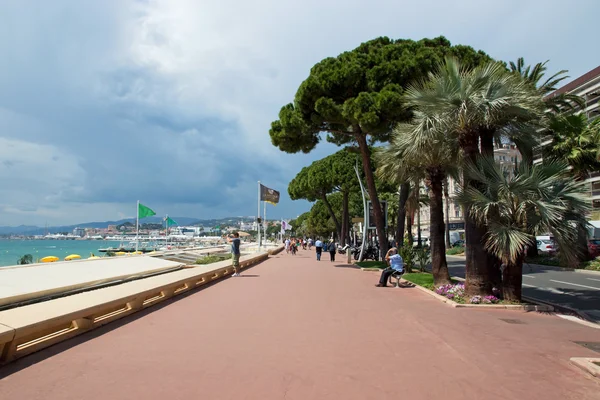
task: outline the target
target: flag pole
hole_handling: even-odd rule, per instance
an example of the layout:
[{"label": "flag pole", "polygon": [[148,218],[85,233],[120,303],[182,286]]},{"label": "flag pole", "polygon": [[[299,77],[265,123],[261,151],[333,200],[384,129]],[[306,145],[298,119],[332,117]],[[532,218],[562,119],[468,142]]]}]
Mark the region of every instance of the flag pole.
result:
[{"label": "flag pole", "polygon": [[266,206],[267,202],[265,200],[264,203],[264,212],[263,216],[264,220],[263,222],[264,230],[264,237],[265,245],[266,247],[267,237],[267,229],[266,212]]},{"label": "flag pole", "polygon": [[139,229],[139,200],[137,201],[136,220],[136,243],[135,250],[137,253],[138,249],[138,245]]},{"label": "flag pole", "polygon": [[168,214],[166,214],[165,221],[165,246],[167,246],[168,242]]},{"label": "flag pole", "polygon": [[258,243],[258,251],[260,251],[261,243],[261,232],[260,225],[258,222],[260,218],[260,214],[261,210],[260,208],[261,194],[261,184],[259,180],[258,182],[258,205],[257,224],[257,228],[258,234],[257,239]]}]

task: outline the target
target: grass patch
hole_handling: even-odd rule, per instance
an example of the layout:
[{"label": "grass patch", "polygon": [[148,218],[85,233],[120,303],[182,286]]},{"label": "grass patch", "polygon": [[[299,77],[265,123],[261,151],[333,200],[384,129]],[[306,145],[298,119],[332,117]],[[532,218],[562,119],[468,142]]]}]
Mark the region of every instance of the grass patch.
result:
[{"label": "grass patch", "polygon": [[354,264],[362,268],[376,268],[383,269],[387,268],[388,265],[383,261],[361,261]]},{"label": "grass patch", "polygon": [[454,247],[447,249],[446,252],[447,255],[455,255],[464,254],[465,252],[465,247]]},{"label": "grass patch", "polygon": [[406,273],[405,273],[402,278],[413,283],[424,287],[430,290],[434,290],[434,286],[433,275],[428,273]]},{"label": "grass patch", "polygon": [[199,259],[196,260],[195,264],[202,265],[210,264],[213,263],[226,260],[231,259],[232,255],[230,254],[224,254],[220,255],[208,255]]}]

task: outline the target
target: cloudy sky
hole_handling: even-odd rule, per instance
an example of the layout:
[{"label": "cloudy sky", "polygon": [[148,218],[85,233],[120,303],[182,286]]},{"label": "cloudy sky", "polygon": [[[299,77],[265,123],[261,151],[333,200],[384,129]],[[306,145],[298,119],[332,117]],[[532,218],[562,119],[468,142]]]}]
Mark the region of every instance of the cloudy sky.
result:
[{"label": "cloudy sky", "polygon": [[256,215],[257,180],[282,192],[282,203],[268,209],[268,217],[294,217],[308,209],[308,203],[289,201],[286,184],[303,166],[336,150],[324,143],[309,155],[286,155],[271,145],[267,129],[282,105],[291,101],[297,88],[315,63],[378,36],[415,39],[444,35],[454,44],[468,44],[500,60],[514,60],[522,55],[529,64],[549,59],[551,72],[566,68],[574,78],[599,65],[597,17],[600,13],[599,0],[545,1],[422,0],[418,1],[243,0],[54,0],[50,1],[0,0],[0,225],[37,224],[63,224],[134,217],[136,199],[162,214],[205,218]]}]

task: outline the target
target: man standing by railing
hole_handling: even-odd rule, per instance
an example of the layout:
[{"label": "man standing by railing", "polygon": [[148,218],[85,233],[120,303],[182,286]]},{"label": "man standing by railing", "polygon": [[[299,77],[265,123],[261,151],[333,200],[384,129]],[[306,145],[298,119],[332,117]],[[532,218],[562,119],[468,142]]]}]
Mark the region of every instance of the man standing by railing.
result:
[{"label": "man standing by railing", "polygon": [[239,264],[240,256],[240,245],[239,232],[233,233],[233,238],[229,235],[227,241],[231,244],[232,264],[234,269],[234,274],[231,276],[236,277],[240,276],[240,268]]}]

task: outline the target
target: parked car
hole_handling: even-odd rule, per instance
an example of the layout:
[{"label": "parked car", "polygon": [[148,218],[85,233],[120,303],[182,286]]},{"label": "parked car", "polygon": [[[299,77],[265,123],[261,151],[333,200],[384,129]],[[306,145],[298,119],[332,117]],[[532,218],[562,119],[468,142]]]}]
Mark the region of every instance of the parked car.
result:
[{"label": "parked car", "polygon": [[[424,247],[426,247],[430,245],[429,240],[429,238],[423,236],[421,239],[421,245]],[[413,239],[413,247],[418,247],[418,239],[419,238],[415,237]]]},{"label": "parked car", "polygon": [[600,239],[592,239],[588,240],[588,250],[591,257],[595,258],[599,256],[600,256]]},{"label": "parked car", "polygon": [[552,240],[548,239],[538,239],[536,240],[538,252],[548,254],[553,254],[556,252],[556,248],[554,243]]},{"label": "parked car", "polygon": [[462,239],[460,239],[456,241],[452,244],[452,247],[464,247],[465,245],[465,241]]}]

